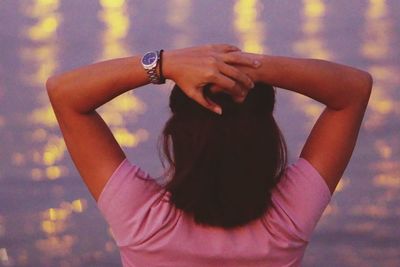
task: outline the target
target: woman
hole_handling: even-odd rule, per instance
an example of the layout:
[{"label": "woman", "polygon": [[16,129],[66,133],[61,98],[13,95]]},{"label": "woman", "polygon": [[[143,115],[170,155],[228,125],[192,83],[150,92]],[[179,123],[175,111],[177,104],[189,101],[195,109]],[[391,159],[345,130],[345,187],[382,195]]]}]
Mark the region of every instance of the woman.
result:
[{"label": "woman", "polygon": [[[372,87],[372,77],[364,71],[322,60],[300,59],[243,53],[233,46],[221,44],[175,50],[110,60],[75,69],[49,78],[46,85],[50,99],[72,159],[111,228],[125,266],[299,266],[311,234],[337,185],[350,159],[367,105]],[[151,83],[163,83],[165,78],[173,80],[176,84],[170,96],[171,117],[163,130],[164,152],[170,164],[168,182],[162,186],[156,183],[150,176],[128,160],[107,126],[95,110],[113,98],[127,91]],[[286,145],[272,114],[275,102],[273,85],[308,96],[326,105],[310,134],[297,160],[286,167]]]}]

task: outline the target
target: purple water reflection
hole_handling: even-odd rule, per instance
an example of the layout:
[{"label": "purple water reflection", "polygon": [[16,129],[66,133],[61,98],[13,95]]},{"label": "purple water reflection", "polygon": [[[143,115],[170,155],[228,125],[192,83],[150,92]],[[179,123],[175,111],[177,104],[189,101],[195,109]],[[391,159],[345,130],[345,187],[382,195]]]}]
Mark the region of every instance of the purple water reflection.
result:
[{"label": "purple water reflection", "polygon": [[[337,61],[367,70],[375,77],[374,89],[358,140],[357,146],[339,189],[320,222],[306,253],[303,266],[400,266],[400,232],[398,227],[400,211],[400,107],[400,59],[398,46],[400,39],[400,1],[335,1],[309,0],[285,2],[281,1],[178,1],[64,1],[17,0],[0,2],[0,261],[0,266],[119,266],[120,259],[107,227],[72,164],[51,111],[44,88],[45,79],[54,73],[97,61],[139,53],[161,47],[167,49],[212,42],[226,42],[235,44],[249,51],[301,57],[313,57]],[[155,176],[161,174],[161,166],[155,149],[158,135],[168,114],[167,101],[170,85],[159,87],[148,86],[120,97],[100,110],[131,159]],[[323,106],[314,101],[280,90],[276,115],[288,142],[291,161],[297,156],[306,137]]]}]

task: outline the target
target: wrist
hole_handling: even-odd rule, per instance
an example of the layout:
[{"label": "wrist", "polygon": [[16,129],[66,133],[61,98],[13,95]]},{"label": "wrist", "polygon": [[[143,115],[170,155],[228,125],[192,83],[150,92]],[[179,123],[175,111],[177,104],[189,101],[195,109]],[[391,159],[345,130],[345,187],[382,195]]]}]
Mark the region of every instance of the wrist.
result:
[{"label": "wrist", "polygon": [[163,52],[163,58],[162,62],[163,66],[162,67],[163,75],[166,79],[175,80],[173,79],[174,73],[174,66],[173,51],[169,50]]},{"label": "wrist", "polygon": [[165,64],[163,63],[164,57],[164,51],[162,48],[159,52],[159,63],[156,70],[160,80],[160,84],[164,84],[166,79],[164,75],[163,65]]},{"label": "wrist", "polygon": [[150,51],[146,53],[142,56],[141,61],[142,66],[145,70],[147,73],[149,81],[154,84],[161,84],[165,83],[165,79],[162,74],[162,66],[161,68],[162,60],[162,56],[163,50],[159,50],[161,51]]},{"label": "wrist", "polygon": [[265,66],[268,64],[267,55],[255,55],[255,57],[254,59],[259,62],[260,62],[260,66],[252,70],[251,78],[252,78],[254,82],[262,82],[264,81],[265,71]]}]

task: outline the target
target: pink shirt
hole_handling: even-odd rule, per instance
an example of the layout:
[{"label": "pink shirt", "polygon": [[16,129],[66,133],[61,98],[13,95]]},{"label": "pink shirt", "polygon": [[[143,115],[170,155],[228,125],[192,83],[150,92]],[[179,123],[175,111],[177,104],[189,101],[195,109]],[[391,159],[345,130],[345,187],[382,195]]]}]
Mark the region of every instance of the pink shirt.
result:
[{"label": "pink shirt", "polygon": [[111,228],[116,243],[119,248],[122,261],[124,267],[214,267],[228,266],[233,267],[244,266],[248,267],[257,266],[299,266],[311,235],[317,223],[330,200],[331,196],[329,189],[323,179],[313,166],[306,159],[298,158],[296,162],[288,166],[284,175],[272,195],[273,206],[263,217],[244,226],[233,230],[227,230],[220,228],[199,226],[188,216],[168,203],[169,193],[159,199],[161,186],[137,166],[125,159],[111,176],[98,200],[98,206]]}]

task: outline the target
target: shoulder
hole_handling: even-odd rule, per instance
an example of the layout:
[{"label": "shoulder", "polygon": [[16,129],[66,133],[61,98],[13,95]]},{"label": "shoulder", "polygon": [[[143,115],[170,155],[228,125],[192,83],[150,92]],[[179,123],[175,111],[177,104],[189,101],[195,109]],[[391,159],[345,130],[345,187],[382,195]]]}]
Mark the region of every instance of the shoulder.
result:
[{"label": "shoulder", "polygon": [[153,178],[149,173],[141,169],[138,165],[134,164],[128,159],[126,157],[120,164],[109,178],[100,195],[97,203],[101,211],[115,210],[116,205],[129,205],[131,209],[140,208],[140,206],[150,199],[153,195],[159,192],[162,188]]},{"label": "shoulder", "polygon": [[273,221],[275,225],[284,229],[302,240],[308,240],[327,205],[329,204],[331,197],[329,189],[322,177],[314,167],[304,158],[298,158],[295,162],[287,166],[284,174],[276,188],[273,190],[271,198],[273,206],[267,216],[267,220]]}]

